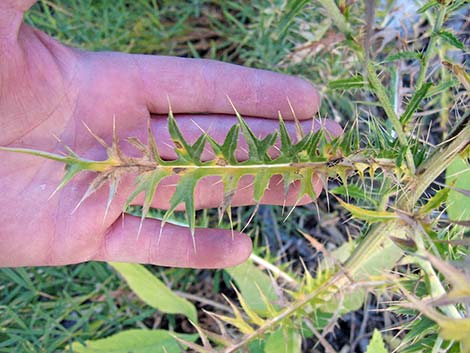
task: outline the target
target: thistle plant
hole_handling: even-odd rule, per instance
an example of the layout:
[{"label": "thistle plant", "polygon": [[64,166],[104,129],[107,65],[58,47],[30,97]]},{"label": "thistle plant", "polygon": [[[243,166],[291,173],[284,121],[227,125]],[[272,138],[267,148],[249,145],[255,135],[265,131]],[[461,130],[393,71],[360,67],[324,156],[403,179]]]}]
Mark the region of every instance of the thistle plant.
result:
[{"label": "thistle plant", "polygon": [[[202,178],[209,176],[219,176],[224,186],[224,195],[219,214],[221,218],[225,213],[231,218],[231,201],[241,178],[246,175],[253,176],[254,200],[258,207],[273,175],[281,175],[286,197],[292,183],[299,182],[299,189],[297,203],[306,195],[314,201],[318,196],[315,191],[314,181],[316,176],[327,190],[329,178],[338,176],[346,185],[348,176],[358,172],[364,179],[364,174],[368,172],[372,178],[377,170],[389,173],[398,173],[394,160],[401,151],[390,145],[380,145],[380,141],[371,141],[367,147],[360,146],[359,130],[351,129],[342,136],[332,137],[325,129],[313,130],[305,134],[298,128],[298,141],[292,141],[281,115],[279,118],[279,132],[274,132],[261,139],[257,137],[234,107],[239,123],[231,127],[222,143],[218,143],[209,134],[203,133],[192,145],[185,139],[179,128],[171,110],[168,116],[168,128],[177,158],[173,160],[164,160],[159,154],[153,133],[148,125],[148,140],[146,144],[133,136],[126,140],[141,153],[140,157],[126,156],[120,148],[115,125],[112,144],[109,145],[92,131],[87,129],[106,150],[108,159],[96,161],[80,157],[73,150],[66,146],[67,155],[60,155],[29,149],[0,147],[1,150],[29,154],[65,163],[65,173],[60,183],[51,196],[64,187],[80,172],[94,172],[96,176],[75,208],[76,209],[91,195],[105,185],[109,186],[109,195],[105,213],[105,218],[121,179],[126,174],[136,174],[135,188],[123,206],[124,213],[140,193],[145,194],[139,231],[148,214],[159,184],[165,178],[175,175],[179,176],[175,192],[170,201],[170,206],[163,217],[162,228],[180,204],[184,204],[188,225],[193,235],[196,223],[196,212],[194,200],[195,187]],[[236,158],[235,153],[237,149],[240,130],[248,147],[248,159],[241,161]],[[208,144],[212,150],[213,158],[206,161],[201,160],[201,156]],[[279,136],[280,145],[275,156],[270,151],[275,146]]]}]

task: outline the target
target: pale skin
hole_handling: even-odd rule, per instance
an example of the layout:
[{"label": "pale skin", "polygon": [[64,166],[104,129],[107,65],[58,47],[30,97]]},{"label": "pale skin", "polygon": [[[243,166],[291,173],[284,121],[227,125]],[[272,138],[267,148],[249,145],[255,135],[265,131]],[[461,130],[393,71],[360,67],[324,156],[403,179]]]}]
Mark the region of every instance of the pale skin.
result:
[{"label": "pale skin", "polygon": [[[147,120],[150,120],[160,151],[165,159],[173,156],[164,117],[168,112],[170,102],[181,129],[189,140],[195,140],[203,128],[220,141],[236,121],[228,97],[258,135],[264,135],[276,129],[279,110],[287,121],[290,129],[294,131],[289,100],[298,118],[309,128],[320,103],[318,92],[307,82],[299,78],[207,60],[198,60],[170,57],[103,52],[87,52],[65,46],[38,30],[22,23],[23,13],[35,2],[31,0],[1,0],[0,8],[0,146],[30,148],[57,153],[64,152],[64,143],[81,155],[95,159],[105,159],[105,151],[87,131],[83,122],[106,141],[111,142],[114,118],[119,138],[137,136],[145,141]],[[63,174],[63,164],[31,156],[0,152],[0,266],[56,266],[96,260],[147,263],[166,266],[204,268],[218,268],[236,265],[246,260],[252,249],[251,241],[245,234],[215,229],[195,229],[196,252],[188,229],[170,224],[164,226],[160,242],[157,241],[160,225],[158,220],[146,220],[138,238],[139,218],[127,215],[122,220],[122,206],[133,187],[133,176],[124,179],[105,219],[107,191],[104,187],[88,199],[71,215],[73,209],[85,191],[93,175],[83,173],[48,201],[50,195],[58,185]],[[195,197],[197,208],[218,207],[223,197],[222,186],[217,180],[206,179],[198,186]],[[174,188],[175,179],[164,181],[157,191],[153,207],[166,208]],[[283,186],[278,180],[273,180],[262,202],[269,204],[284,204]],[[234,197],[233,205],[252,205],[252,189],[247,177]],[[335,136],[341,131],[338,125],[328,121],[323,125]],[[297,199],[295,185],[287,196],[286,204],[293,204]],[[238,158],[247,158],[242,147],[238,152]],[[125,152],[134,153],[131,148],[122,143]],[[321,192],[321,186],[317,181],[316,190]],[[206,151],[204,158],[210,158],[210,151]]]}]

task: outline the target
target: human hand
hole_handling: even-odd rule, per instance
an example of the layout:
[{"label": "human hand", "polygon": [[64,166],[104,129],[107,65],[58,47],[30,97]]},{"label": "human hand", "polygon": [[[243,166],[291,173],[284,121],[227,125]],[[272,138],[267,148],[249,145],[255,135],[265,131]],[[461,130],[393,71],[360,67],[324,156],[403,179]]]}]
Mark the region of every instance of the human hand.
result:
[{"label": "human hand", "polygon": [[[22,147],[58,153],[63,150],[64,143],[81,155],[93,159],[105,158],[104,151],[87,131],[82,122],[106,141],[110,141],[114,116],[119,135],[145,138],[146,120],[150,118],[160,152],[164,158],[172,158],[171,140],[165,125],[169,99],[180,127],[189,141],[195,140],[200,133],[199,126],[208,131],[217,140],[221,141],[230,127],[236,123],[228,96],[256,133],[262,136],[276,129],[278,110],[286,120],[292,120],[288,98],[299,119],[310,119],[319,106],[319,95],[310,84],[298,78],[213,61],[105,52],[86,52],[64,46],[42,32],[22,23],[22,14],[35,2],[31,0],[3,0],[0,9],[0,146]],[[156,220],[145,220],[140,237],[136,237],[140,219],[129,215],[121,222],[122,205],[133,188],[132,178],[124,179],[104,221],[107,190],[100,190],[88,199],[71,215],[72,211],[86,190],[93,175],[81,175],[48,201],[49,196],[57,186],[63,174],[62,166],[56,162],[31,156],[0,152],[0,189],[2,193],[0,208],[0,266],[64,265],[92,260],[149,263],[167,266],[209,268],[232,266],[245,260],[251,251],[251,241],[246,235],[236,233],[233,239],[230,230],[196,229],[196,254],[189,230],[170,224],[164,226],[160,243],[156,240],[161,224]],[[196,189],[196,204],[198,208],[218,207],[223,197],[222,184],[206,179]],[[168,178],[159,186],[153,207],[166,208],[174,189],[174,179]],[[238,187],[244,191],[235,194],[232,205],[245,205],[253,202],[249,179],[243,179]],[[262,203],[284,204],[282,185],[273,180]],[[325,124],[332,134],[339,134],[340,128],[331,121]],[[294,186],[287,195],[287,204],[296,201],[296,191]],[[240,149],[238,157],[243,158],[244,151]],[[288,127],[293,131],[293,124],[288,122]],[[305,121],[309,129],[312,121]],[[322,187],[316,182],[316,191]]]}]

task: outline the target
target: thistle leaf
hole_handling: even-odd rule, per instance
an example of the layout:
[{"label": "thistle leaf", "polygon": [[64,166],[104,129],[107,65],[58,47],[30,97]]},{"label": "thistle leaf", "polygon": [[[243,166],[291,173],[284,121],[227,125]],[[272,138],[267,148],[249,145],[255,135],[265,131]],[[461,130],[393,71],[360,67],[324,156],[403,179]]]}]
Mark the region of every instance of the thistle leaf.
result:
[{"label": "thistle leaf", "polygon": [[165,169],[156,169],[155,171],[151,172],[145,185],[145,197],[142,210],[141,222],[139,228],[138,234],[140,234],[141,229],[143,221],[147,216],[149,212],[152,203],[155,196],[156,190],[161,180],[170,175],[169,171]]},{"label": "thistle leaf", "polygon": [[170,111],[168,117],[168,129],[171,137],[174,144],[174,150],[178,156],[180,160],[189,162],[193,160],[192,150],[189,145],[184,138],[177,124],[172,111]]},{"label": "thistle leaf", "polygon": [[[202,176],[205,176],[198,170],[193,171],[188,171],[181,175],[180,179],[177,184],[175,192],[170,200],[170,207],[166,212],[162,220],[162,227],[169,219],[173,214],[177,206],[184,202],[186,215],[191,234],[193,238],[193,242],[195,241],[194,237],[195,227],[195,216],[194,193],[195,188],[197,183]],[[194,245],[195,248],[195,242]]]},{"label": "thistle leaf", "polygon": [[97,191],[109,181],[113,178],[114,169],[97,175],[95,178],[90,184],[87,190],[78,203],[72,211],[72,215],[80,206],[84,201]]},{"label": "thistle leaf", "polygon": [[250,307],[245,299],[235,286],[231,286],[235,291],[238,299],[244,311],[253,323],[259,326],[260,326],[264,325],[266,321],[263,319]]},{"label": "thistle leaf", "polygon": [[292,142],[284,121],[280,113],[279,115],[279,130],[281,143],[281,147],[280,149],[283,156],[289,157],[293,154],[292,148]]},{"label": "thistle leaf", "polygon": [[63,177],[61,181],[57,187],[51,194],[48,199],[50,199],[60,190],[72,180],[75,175],[84,170],[79,164],[67,164],[65,167],[66,172]]},{"label": "thistle leaf", "polygon": [[254,188],[253,194],[253,198],[256,203],[259,203],[265,192],[268,187],[270,179],[271,179],[272,175],[270,170],[265,168],[260,171],[256,174],[253,182]]},{"label": "thistle leaf", "polygon": [[339,203],[347,210],[352,214],[352,216],[365,221],[369,223],[385,222],[399,218],[397,214],[393,212],[381,211],[377,211],[367,210],[351,204],[349,204],[340,199],[335,196]]}]

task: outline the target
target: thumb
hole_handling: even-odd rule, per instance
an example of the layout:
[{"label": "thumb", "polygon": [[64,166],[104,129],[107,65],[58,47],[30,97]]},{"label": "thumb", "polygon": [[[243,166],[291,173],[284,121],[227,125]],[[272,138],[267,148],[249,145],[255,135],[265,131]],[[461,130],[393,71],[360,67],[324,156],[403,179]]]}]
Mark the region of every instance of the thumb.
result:
[{"label": "thumb", "polygon": [[189,229],[168,223],[161,229],[161,222],[153,219],[145,219],[139,235],[138,233],[140,218],[126,215],[124,220],[118,219],[108,230],[98,251],[92,260],[105,261],[138,263],[177,267],[204,268],[221,268],[234,266],[245,261],[252,251],[252,243],[247,235],[229,230],[209,229],[196,229],[193,240]]}]

